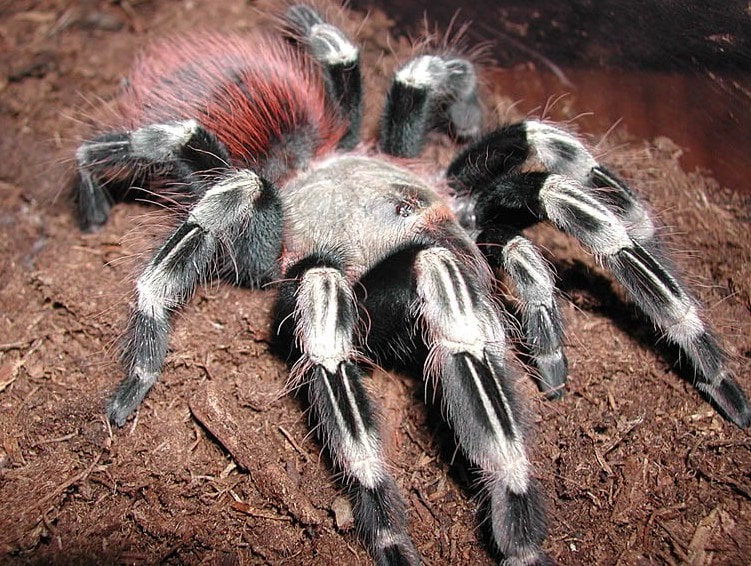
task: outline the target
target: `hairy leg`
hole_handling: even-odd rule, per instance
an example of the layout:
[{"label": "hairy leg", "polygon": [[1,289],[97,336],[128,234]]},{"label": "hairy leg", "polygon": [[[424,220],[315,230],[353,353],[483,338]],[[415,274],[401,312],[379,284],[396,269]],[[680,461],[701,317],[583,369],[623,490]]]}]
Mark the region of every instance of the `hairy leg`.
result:
[{"label": "hairy leg", "polygon": [[[138,406],[159,377],[166,356],[170,329],[169,324],[170,314],[189,299],[197,285],[216,274],[218,260],[224,256],[224,244],[247,237],[246,227],[254,222],[254,217],[281,214],[275,189],[252,172],[244,169],[229,173],[210,188],[193,208],[187,218],[157,251],[137,281],[137,304],[131,316],[122,355],[127,374],[110,399],[107,408],[108,418],[120,427]],[[254,265],[264,271],[269,270],[276,261],[281,245],[281,227],[277,224],[273,231],[259,234],[266,242],[275,242],[275,251],[259,246],[268,255],[253,258]],[[241,271],[250,272],[247,266],[240,266]]]},{"label": "hairy leg", "polygon": [[404,157],[417,157],[424,147],[427,135],[433,128],[448,126],[449,132],[460,138],[470,138],[480,134],[482,113],[477,94],[477,80],[475,68],[468,60],[458,57],[431,55],[423,55],[411,59],[396,72],[386,101],[381,123],[380,146],[383,151],[392,155]]},{"label": "hairy leg", "polygon": [[441,247],[406,249],[387,259],[362,279],[362,303],[369,326],[365,344],[380,360],[409,362],[419,353],[424,354],[423,375],[440,391],[446,416],[456,435],[458,443],[470,462],[478,467],[487,501],[493,543],[504,557],[506,564],[539,564],[548,560],[541,546],[546,536],[546,522],[543,501],[525,447],[525,428],[514,385],[515,377],[507,358],[507,348],[503,325],[490,291],[489,274],[479,272],[461,257]]},{"label": "hairy leg", "polygon": [[86,230],[92,230],[105,223],[109,213],[111,195],[106,190],[107,185],[124,182],[126,190],[135,182],[142,182],[147,186],[154,177],[169,178],[175,182],[173,190],[182,192],[189,202],[193,202],[201,195],[194,192],[203,185],[189,181],[192,173],[205,170],[207,176],[213,171],[225,171],[229,166],[229,157],[223,144],[194,119],[145,126],[132,131],[108,133],[82,143],[76,153],[78,168],[78,177],[75,189],[80,226]]},{"label": "hairy leg", "polygon": [[293,385],[306,387],[319,435],[344,483],[353,502],[356,525],[362,539],[377,563],[382,565],[419,564],[419,557],[408,535],[405,505],[384,460],[375,409],[363,384],[364,376],[358,362],[359,356],[353,340],[357,317],[354,293],[344,274],[330,261],[301,262],[286,275],[294,281],[283,286],[279,304],[280,329],[299,349],[291,377]]},{"label": "hairy leg", "polygon": [[627,185],[603,168],[575,137],[547,124],[531,121],[506,127],[488,135],[460,153],[449,169],[449,179],[465,209],[471,211],[463,216],[478,233],[511,220],[520,229],[537,221],[548,220],[564,232],[576,238],[606,265],[630,294],[638,307],[690,361],[695,369],[694,385],[729,420],[742,427],[751,424],[751,409],[743,392],[728,367],[729,356],[705,319],[702,307],[683,283],[663,251],[649,214]]},{"label": "hairy leg", "polygon": [[362,84],[359,48],[350,41],[341,29],[326,22],[316,10],[309,6],[295,5],[288,9],[285,18],[295,36],[306,45],[312,56],[321,66],[326,86],[327,95],[348,125],[347,131],[339,143],[340,148],[346,150],[352,149],[359,143],[362,118]]}]

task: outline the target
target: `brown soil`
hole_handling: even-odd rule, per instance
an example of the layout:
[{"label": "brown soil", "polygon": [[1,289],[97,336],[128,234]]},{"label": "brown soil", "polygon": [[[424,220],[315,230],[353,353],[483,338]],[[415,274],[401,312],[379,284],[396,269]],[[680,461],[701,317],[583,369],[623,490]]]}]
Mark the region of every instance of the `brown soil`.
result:
[{"label": "brown soil", "polygon": [[[200,290],[177,321],[165,373],[138,414],[123,430],[112,430],[103,418],[103,400],[120,377],[115,348],[132,298],[133,272],[154,243],[142,224],[159,225],[159,213],[136,204],[116,206],[109,224],[94,235],[79,232],[65,196],[77,141],[104,115],[133,56],[148,39],[197,27],[247,30],[260,16],[243,2],[137,1],[126,2],[42,0],[0,8],[0,254],[0,563],[180,563],[365,564],[369,561],[348,520],[347,505],[316,440],[309,433],[300,401],[280,395],[287,367],[268,352],[273,291],[248,292],[218,284]],[[647,324],[641,321],[609,277],[568,240],[545,228],[533,235],[553,257],[568,302],[570,377],[567,396],[559,403],[542,400],[530,380],[522,380],[535,416],[534,460],[549,500],[550,530],[547,549],[562,564],[669,563],[744,564],[751,555],[751,443],[748,434],[723,421],[692,389]],[[678,161],[681,149],[668,139],[630,140],[621,130],[604,141],[605,160],[628,177],[662,215],[669,246],[685,251],[676,258],[736,356],[740,382],[750,392],[751,210],[747,201],[699,172],[683,172]],[[433,426],[439,411],[425,407],[418,381],[378,372],[372,389],[384,410],[388,454],[410,508],[411,533],[427,564],[490,564],[490,559],[477,521],[472,476],[455,452],[447,428]],[[390,51],[407,52],[406,42],[387,39],[390,20],[375,11],[358,35],[367,48],[366,67],[376,88],[382,88],[394,64]],[[502,73],[489,88],[499,116],[508,117],[511,100],[502,97]],[[378,103],[370,105],[371,129]],[[571,115],[588,109],[568,108]]]}]

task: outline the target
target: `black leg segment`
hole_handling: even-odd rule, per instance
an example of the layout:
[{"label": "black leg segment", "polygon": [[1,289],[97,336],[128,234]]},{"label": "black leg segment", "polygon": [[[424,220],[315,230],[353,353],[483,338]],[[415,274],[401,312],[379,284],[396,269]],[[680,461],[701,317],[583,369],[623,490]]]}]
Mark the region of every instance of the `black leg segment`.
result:
[{"label": "black leg segment", "polygon": [[479,134],[481,127],[482,111],[477,98],[477,81],[475,67],[467,60],[462,58],[432,55],[423,55],[409,61],[397,71],[387,97],[381,123],[380,146],[383,151],[392,155],[404,157],[417,157],[424,147],[428,132],[435,127],[448,128],[449,132],[461,138],[471,138]]},{"label": "black leg segment", "polygon": [[342,30],[326,22],[316,10],[309,6],[297,5],[288,8],[285,19],[294,37],[306,45],[312,56],[321,65],[328,98],[339,112],[342,119],[347,125],[347,130],[339,143],[339,147],[344,150],[352,149],[359,143],[362,118],[362,84],[359,48],[350,41]]}]

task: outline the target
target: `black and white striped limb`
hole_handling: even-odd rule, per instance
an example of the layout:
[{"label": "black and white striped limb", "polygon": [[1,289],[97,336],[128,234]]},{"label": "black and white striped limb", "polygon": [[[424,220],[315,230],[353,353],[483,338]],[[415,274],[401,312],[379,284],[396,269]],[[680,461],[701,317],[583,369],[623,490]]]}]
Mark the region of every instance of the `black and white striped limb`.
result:
[{"label": "black and white striped limb", "polygon": [[288,9],[285,18],[294,35],[306,45],[313,58],[321,65],[326,88],[327,95],[348,125],[346,133],[339,142],[339,148],[346,150],[352,149],[359,143],[362,118],[362,80],[360,68],[360,54],[358,46],[351,41],[342,30],[324,20],[318,12],[309,6],[295,5]]},{"label": "black and white striped limb", "polygon": [[524,428],[514,390],[512,372],[507,363],[507,347],[502,324],[489,291],[477,276],[470,276],[466,267],[446,249],[430,248],[418,253],[414,264],[417,298],[415,313],[422,325],[429,352],[426,364],[426,377],[437,379],[440,383],[446,415],[455,432],[458,442],[470,461],[479,467],[488,500],[493,539],[507,564],[538,564],[547,558],[540,547],[546,536],[545,513],[537,485],[531,475],[531,467],[524,444]]},{"label": "black and white striped limb", "polygon": [[357,362],[358,356],[353,343],[357,314],[354,294],[344,274],[336,267],[317,266],[306,269],[297,279],[292,316],[295,339],[301,355],[292,370],[292,382],[305,384],[319,434],[346,486],[353,502],[355,520],[360,536],[379,565],[419,564],[419,557],[408,535],[405,507],[397,487],[384,462],[376,412],[363,385],[363,374]]},{"label": "black and white striped limb", "polygon": [[523,334],[532,364],[537,368],[540,388],[551,398],[557,398],[563,395],[563,390],[568,372],[568,364],[563,347],[564,329],[564,321],[555,294],[555,282],[550,266],[531,242],[518,235],[504,245],[502,253],[504,270],[511,280],[519,304]]},{"label": "black and white striped limb", "polygon": [[609,268],[616,278],[629,292],[637,306],[648,316],[670,342],[676,344],[694,367],[694,386],[710,400],[723,416],[742,428],[751,424],[751,410],[745,395],[727,367],[728,356],[705,321],[700,304],[669,269],[661,263],[656,255],[631,234],[623,222],[611,209],[592,197],[575,180],[551,174],[541,185],[539,196],[542,211],[559,229],[576,237]]},{"label": "black and white striped limb", "polygon": [[[281,232],[278,226],[272,231],[247,229],[259,221],[256,217],[281,214],[280,207],[273,187],[248,170],[239,170],[229,173],[206,192],[184,221],[158,250],[138,280],[136,289],[137,303],[131,316],[122,355],[127,374],[109,401],[107,411],[109,420],[121,427],[127,418],[138,406],[159,377],[167,353],[170,315],[191,297],[196,286],[216,275],[222,265],[233,262],[242,271],[247,273],[256,268],[266,271],[271,270],[281,244]],[[275,248],[273,256],[250,258],[227,258],[234,253],[233,245],[239,237],[247,238],[250,233],[259,237],[258,249]]]},{"label": "black and white striped limb", "polygon": [[[657,245],[653,220],[632,189],[623,181],[599,163],[583,143],[573,134],[544,122],[529,120],[505,126],[484,136],[457,155],[447,171],[447,177],[460,194],[484,192],[494,186],[503,177],[519,182],[520,186],[516,190],[519,199],[529,198],[534,200],[536,193],[534,188],[530,191],[525,187],[523,173],[530,171],[538,171],[565,176],[577,181],[594,197],[607,206],[622,220],[630,235],[644,245]],[[509,208],[519,207],[523,213],[529,204],[521,200],[514,203],[509,201]],[[507,187],[513,183],[505,182]]]},{"label": "black and white striped limb", "polygon": [[381,125],[380,144],[382,150],[392,155],[404,157],[416,157],[421,151],[430,130],[437,127],[444,128],[458,138],[472,138],[480,133],[482,118],[482,111],[477,95],[477,78],[474,66],[465,58],[434,55],[423,55],[413,58],[397,70],[387,97]]},{"label": "black and white striped limb", "polygon": [[104,134],[81,144],[76,153],[78,177],[75,195],[78,204],[79,220],[83,229],[90,230],[104,224],[108,217],[112,195],[106,188],[114,189],[116,184],[124,184],[123,192],[127,192],[134,183],[141,183],[147,187],[152,174],[181,182],[175,185],[174,191],[182,191],[191,202],[201,195],[191,193],[198,185],[188,182],[189,175],[199,171],[221,171],[228,167],[229,157],[223,144],[195,120],[185,120],[146,126],[135,130]]},{"label": "black and white striped limb", "polygon": [[519,230],[542,220],[549,220],[562,231],[576,238],[607,267],[630,294],[636,304],[690,362],[695,370],[694,385],[727,419],[744,428],[751,423],[751,410],[745,395],[728,369],[728,356],[705,320],[699,303],[681,282],[664,253],[649,214],[626,184],[599,164],[579,140],[558,128],[539,122],[530,121],[504,128],[481,139],[459,155],[449,169],[449,179],[457,192],[458,201],[468,227],[482,234],[510,217],[512,228]]}]

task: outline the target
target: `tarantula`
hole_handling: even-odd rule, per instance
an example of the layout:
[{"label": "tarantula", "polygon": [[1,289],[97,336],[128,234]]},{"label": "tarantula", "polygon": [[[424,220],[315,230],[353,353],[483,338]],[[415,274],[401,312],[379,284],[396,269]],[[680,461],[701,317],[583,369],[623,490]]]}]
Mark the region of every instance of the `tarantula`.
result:
[{"label": "tarantula", "polygon": [[[546,536],[545,508],[525,449],[525,428],[509,362],[509,344],[493,275],[502,269],[515,291],[526,348],[542,389],[551,397],[560,396],[567,376],[563,323],[550,266],[521,230],[544,220],[577,239],[608,268],[643,312],[695,367],[695,387],[728,419],[742,428],[750,425],[751,413],[744,393],[727,369],[726,352],[703,318],[701,307],[675,274],[656,235],[652,218],[630,187],[602,165],[575,136],[551,124],[529,120],[484,132],[476,69],[469,58],[449,48],[416,55],[396,70],[383,110],[378,141],[361,142],[362,94],[359,47],[311,6],[294,5],[283,14],[283,34],[201,35],[160,43],[138,62],[120,99],[121,128],[85,141],[78,149],[77,203],[82,229],[91,230],[106,222],[111,203],[136,186],[171,205],[181,220],[136,280],[137,301],[129,322],[122,356],[127,374],[109,400],[106,411],[111,422],[121,427],[158,379],[167,353],[171,314],[189,299],[197,285],[216,278],[249,288],[276,283],[279,289],[275,328],[291,364],[291,384],[305,389],[321,439],[352,498],[357,529],[378,564],[414,564],[420,560],[407,531],[405,506],[383,457],[375,409],[364,382],[370,363],[402,367],[416,361],[431,384],[439,390],[447,419],[467,459],[478,468],[488,505],[493,544],[508,563],[531,564],[548,560],[541,546]],[[433,129],[448,133],[463,147],[444,172],[416,160]]]}]

